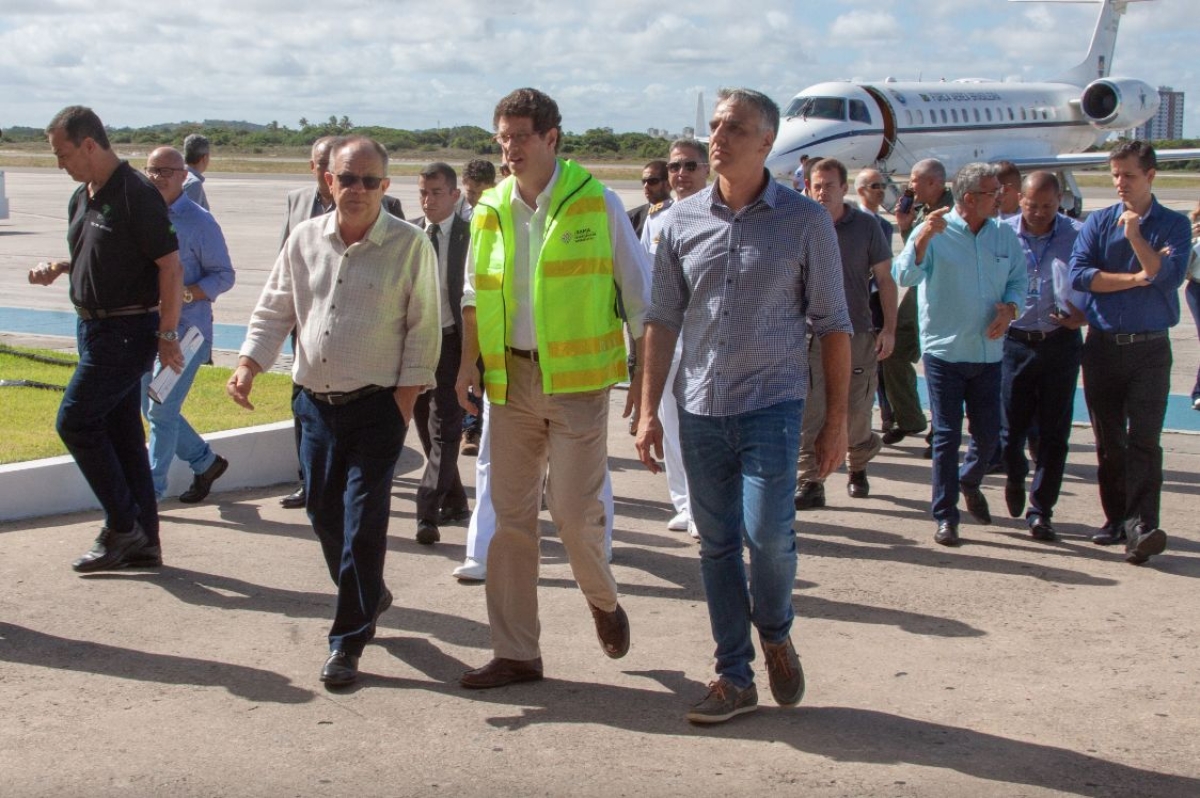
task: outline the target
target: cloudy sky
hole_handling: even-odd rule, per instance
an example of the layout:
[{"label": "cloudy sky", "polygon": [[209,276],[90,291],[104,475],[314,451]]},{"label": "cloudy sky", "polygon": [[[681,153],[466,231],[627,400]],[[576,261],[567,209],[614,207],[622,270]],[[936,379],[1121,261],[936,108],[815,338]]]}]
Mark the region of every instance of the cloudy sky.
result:
[{"label": "cloudy sky", "polygon": [[[109,125],[132,126],[208,118],[285,124],[347,116],[355,123],[415,129],[464,124],[490,126],[494,101],[513,88],[531,84],[558,99],[569,132],[604,126],[623,131],[663,128],[673,132],[694,123],[697,92],[704,92],[709,112],[717,87],[743,85],[763,90],[782,104],[805,86],[831,79],[1049,78],[1079,61],[1087,48],[1098,5],[1011,4],[1003,0],[840,0],[695,0],[677,4],[639,0],[528,0],[507,5],[481,0],[443,0],[439,3],[285,0],[178,2],[52,0],[4,0],[0,16],[0,125],[43,126],[60,107],[76,103],[92,105]],[[1122,22],[1113,71],[1188,92],[1185,135],[1200,136],[1200,60],[1194,54],[1200,31],[1197,0],[1134,2]]]}]

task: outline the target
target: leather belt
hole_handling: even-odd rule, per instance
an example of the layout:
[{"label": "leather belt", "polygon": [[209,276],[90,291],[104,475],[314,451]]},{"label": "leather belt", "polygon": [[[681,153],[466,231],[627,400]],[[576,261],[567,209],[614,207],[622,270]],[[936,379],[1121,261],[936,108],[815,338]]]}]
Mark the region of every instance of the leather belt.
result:
[{"label": "leather belt", "polygon": [[76,313],[84,320],[93,320],[127,316],[142,315],[158,311],[159,306],[128,306],[109,310],[105,309],[91,309],[75,306]]},{"label": "leather belt", "polygon": [[1167,338],[1170,333],[1166,330],[1159,330],[1142,333],[1114,333],[1103,331],[1096,331],[1100,336],[1118,346],[1122,346],[1159,339]]},{"label": "leather belt", "polygon": [[539,362],[539,353],[535,350],[529,350],[521,349],[509,346],[505,346],[505,351],[517,357],[518,357],[535,362]]},{"label": "leather belt", "polygon": [[1067,332],[1067,328],[1059,328],[1048,332],[1038,331],[1029,331],[1016,328],[1010,326],[1006,332],[1006,337],[1022,343],[1031,344],[1035,344],[1043,342],[1063,332]]},{"label": "leather belt", "polygon": [[332,406],[343,406],[381,392],[394,389],[386,386],[370,385],[352,391],[344,392],[336,392],[320,393],[306,388],[302,390],[313,399]]}]

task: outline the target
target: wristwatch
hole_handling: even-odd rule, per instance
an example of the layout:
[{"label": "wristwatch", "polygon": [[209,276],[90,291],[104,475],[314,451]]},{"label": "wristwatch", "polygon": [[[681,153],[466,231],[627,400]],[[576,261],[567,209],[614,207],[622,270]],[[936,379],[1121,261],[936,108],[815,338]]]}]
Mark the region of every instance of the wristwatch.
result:
[{"label": "wristwatch", "polygon": [[1008,302],[1007,305],[1012,311],[1015,320],[1019,315],[1019,309],[1018,305],[1014,302]]},{"label": "wristwatch", "polygon": [[165,331],[156,331],[155,336],[161,340],[173,342],[178,341],[179,337],[176,330],[169,330]]},{"label": "wristwatch", "polygon": [[194,297],[189,287],[185,286],[183,290],[182,297],[183,303],[186,304],[193,303]]}]

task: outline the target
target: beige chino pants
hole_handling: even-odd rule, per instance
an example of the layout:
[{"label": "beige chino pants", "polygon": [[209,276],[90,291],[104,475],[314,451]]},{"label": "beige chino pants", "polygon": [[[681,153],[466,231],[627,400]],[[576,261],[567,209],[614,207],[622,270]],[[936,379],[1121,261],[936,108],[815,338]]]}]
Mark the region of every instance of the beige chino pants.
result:
[{"label": "beige chino pants", "polygon": [[[610,613],[617,607],[617,586],[604,552],[605,517],[600,495],[606,471],[609,389],[579,393],[545,395],[539,365],[529,360],[508,355],[508,402],[490,407],[492,497],[498,523],[488,554],[486,596],[494,656],[526,661],[540,656],[537,588],[540,556],[539,514],[544,478],[548,464],[547,502],[576,579],[587,600],[599,609]],[[590,632],[590,613],[586,615]]]}]

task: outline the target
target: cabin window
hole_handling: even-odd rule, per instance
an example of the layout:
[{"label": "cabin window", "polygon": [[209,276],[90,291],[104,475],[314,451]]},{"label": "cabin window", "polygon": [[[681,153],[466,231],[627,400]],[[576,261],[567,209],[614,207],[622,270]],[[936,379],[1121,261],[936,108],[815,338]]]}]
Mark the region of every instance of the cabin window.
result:
[{"label": "cabin window", "polygon": [[990,108],[985,108],[985,113],[986,121],[991,122],[992,120],[992,113]]},{"label": "cabin window", "polygon": [[849,117],[850,121],[870,124],[871,120],[869,112],[866,103],[860,100],[851,99],[849,103]]},{"label": "cabin window", "polygon": [[1014,113],[1012,108],[1011,106],[1007,109],[1008,113],[1008,117],[1009,121],[1014,121],[1015,117],[1014,118]]},{"label": "cabin window", "polygon": [[1027,117],[1026,115],[1026,111],[1023,107],[1020,110],[1021,121],[1026,121]]},{"label": "cabin window", "polygon": [[917,116],[917,120],[919,124],[924,125],[924,117],[923,110],[919,109],[916,111]]},{"label": "cabin window", "polygon": [[824,119],[841,121],[846,119],[846,103],[843,98],[833,97],[795,97],[785,112],[785,117],[792,117],[799,116],[806,119]]},{"label": "cabin window", "polygon": [[981,121],[981,116],[978,108],[973,108],[974,119],[977,124]]},{"label": "cabin window", "polygon": [[945,109],[940,109],[940,116],[942,124],[947,124],[948,120],[947,113]]},{"label": "cabin window", "polygon": [[905,112],[906,123],[911,126],[914,122],[912,111],[906,109]]}]

